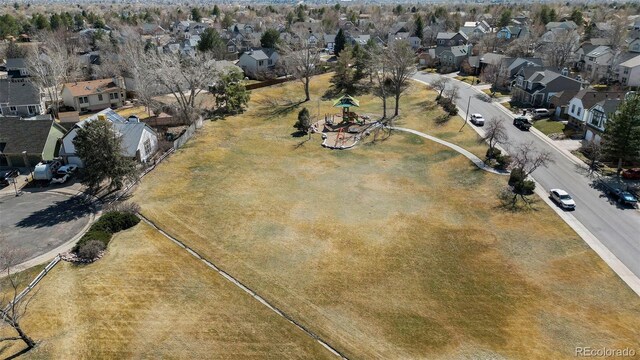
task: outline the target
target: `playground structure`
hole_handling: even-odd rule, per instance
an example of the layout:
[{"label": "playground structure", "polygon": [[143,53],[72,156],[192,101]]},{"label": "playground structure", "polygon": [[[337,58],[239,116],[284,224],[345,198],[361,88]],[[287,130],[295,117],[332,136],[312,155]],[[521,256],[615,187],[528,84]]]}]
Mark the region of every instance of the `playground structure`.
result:
[{"label": "playground structure", "polygon": [[359,101],[348,95],[344,95],[339,99],[335,101],[333,106],[343,109],[340,114],[325,115],[324,119],[317,122],[312,125],[312,132],[322,132],[323,141],[322,146],[333,149],[346,149],[351,148],[357,144],[362,138],[368,136],[372,130],[382,126],[379,121],[371,121],[371,117],[367,115],[361,115],[349,110],[353,107],[359,107]]}]

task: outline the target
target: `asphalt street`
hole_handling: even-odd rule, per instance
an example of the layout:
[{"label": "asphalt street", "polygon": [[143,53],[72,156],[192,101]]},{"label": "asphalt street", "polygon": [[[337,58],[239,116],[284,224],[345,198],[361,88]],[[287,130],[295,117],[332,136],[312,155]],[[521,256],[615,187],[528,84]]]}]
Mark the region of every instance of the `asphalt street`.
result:
[{"label": "asphalt street", "polygon": [[6,248],[16,252],[17,260],[21,262],[32,259],[69,241],[81,231],[89,221],[93,209],[81,196],[71,196],[50,192],[23,192],[21,196],[9,195],[0,195],[0,248]]},{"label": "asphalt street", "polygon": [[[483,101],[474,97],[480,94],[478,90],[465,83],[452,80],[449,84],[458,86],[460,97],[456,103],[465,112],[469,103],[469,113],[481,113],[487,121],[497,120],[505,122],[505,126],[509,137],[509,143],[505,147],[507,151],[523,143],[531,143],[536,151],[551,151],[553,162],[548,166],[537,169],[531,176],[545,189],[560,188],[569,192],[576,202],[576,210],[571,213],[577,219],[633,273],[640,278],[640,211],[634,209],[621,207],[611,201],[599,190],[593,187],[593,179],[589,178],[585,171],[556,148],[529,131],[521,131],[512,124],[513,116],[495,103]],[[428,83],[437,79],[440,75],[422,73],[418,72],[413,78]],[[466,126],[475,126],[470,123]]]}]

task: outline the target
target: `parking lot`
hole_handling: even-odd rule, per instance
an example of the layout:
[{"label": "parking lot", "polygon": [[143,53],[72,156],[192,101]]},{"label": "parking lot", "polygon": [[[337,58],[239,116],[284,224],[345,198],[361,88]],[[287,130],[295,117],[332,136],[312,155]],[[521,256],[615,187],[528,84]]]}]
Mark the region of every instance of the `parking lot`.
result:
[{"label": "parking lot", "polygon": [[55,249],[73,239],[89,222],[94,209],[92,205],[83,196],[67,195],[61,192],[48,190],[39,192],[24,192],[19,196],[5,193],[0,195],[0,247],[11,250],[15,250],[20,260],[25,261],[33,258]]}]

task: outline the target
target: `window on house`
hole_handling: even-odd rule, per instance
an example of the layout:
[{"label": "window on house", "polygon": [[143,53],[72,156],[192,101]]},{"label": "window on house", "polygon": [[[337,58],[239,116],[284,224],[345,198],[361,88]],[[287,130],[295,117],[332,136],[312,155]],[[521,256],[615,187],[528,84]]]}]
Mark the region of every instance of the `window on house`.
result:
[{"label": "window on house", "polygon": [[264,62],[263,60],[260,60],[258,64],[259,66],[263,66]]},{"label": "window on house", "polygon": [[593,115],[590,124],[599,128],[603,128],[604,123],[605,119],[605,116],[603,112],[597,110],[593,110]]},{"label": "window on house", "polygon": [[10,110],[11,112],[15,112],[17,111],[17,107],[15,106],[10,106]]},{"label": "window on house", "polygon": [[576,107],[574,103],[571,108],[571,112],[574,113],[575,111],[575,107]]},{"label": "window on house", "polygon": [[594,61],[595,58],[593,57],[589,57],[588,60],[590,61]]},{"label": "window on house", "polygon": [[583,109],[579,108],[577,110],[577,116],[580,116],[581,114],[581,110]]},{"label": "window on house", "polygon": [[79,103],[81,104],[88,103],[88,97],[79,97]]},{"label": "window on house", "polygon": [[28,105],[28,113],[31,114],[35,114],[36,112],[36,106],[34,106],[30,105],[29,107]]},{"label": "window on house", "polygon": [[103,101],[103,95],[102,94],[98,94],[98,99],[99,101]]},{"label": "window on house", "polygon": [[152,149],[150,139],[146,139],[144,142],[144,145],[145,155],[149,156],[148,155],[151,153]]},{"label": "window on house", "polygon": [[624,69],[623,73],[626,74],[630,73],[629,72],[629,69],[628,68],[624,68]]},{"label": "window on house", "polygon": [[270,58],[268,61],[268,65],[272,65],[272,61]]}]

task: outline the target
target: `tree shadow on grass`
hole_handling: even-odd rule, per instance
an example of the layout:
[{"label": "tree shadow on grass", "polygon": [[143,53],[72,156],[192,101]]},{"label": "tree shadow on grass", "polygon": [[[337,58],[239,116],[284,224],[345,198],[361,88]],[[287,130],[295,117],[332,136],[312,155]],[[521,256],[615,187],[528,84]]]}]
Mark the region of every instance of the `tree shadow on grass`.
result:
[{"label": "tree shadow on grass", "polygon": [[532,196],[530,196],[534,194],[520,195],[522,194],[515,194],[510,188],[506,188],[499,192],[498,197],[500,203],[496,206],[496,210],[499,210],[514,213],[537,211],[536,205],[538,204],[539,200]]},{"label": "tree shadow on grass", "polygon": [[23,228],[36,228],[51,227],[61,223],[73,221],[85,217],[94,211],[94,205],[88,200],[81,196],[73,196],[71,198],[56,202],[48,207],[34,212],[25,218],[19,221],[15,226]]},{"label": "tree shadow on grass", "polygon": [[266,99],[258,102],[259,106],[257,110],[259,116],[269,120],[290,114],[293,111],[299,107],[299,105],[305,102],[304,100],[296,100],[286,99],[281,102],[277,100],[271,99]]}]

